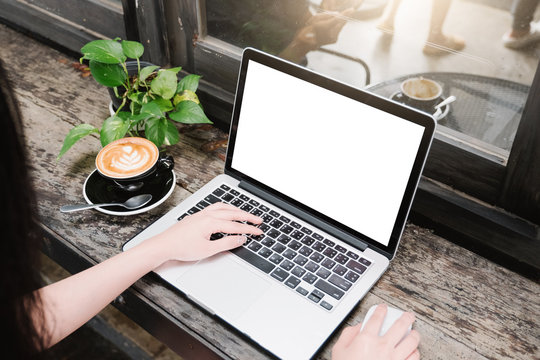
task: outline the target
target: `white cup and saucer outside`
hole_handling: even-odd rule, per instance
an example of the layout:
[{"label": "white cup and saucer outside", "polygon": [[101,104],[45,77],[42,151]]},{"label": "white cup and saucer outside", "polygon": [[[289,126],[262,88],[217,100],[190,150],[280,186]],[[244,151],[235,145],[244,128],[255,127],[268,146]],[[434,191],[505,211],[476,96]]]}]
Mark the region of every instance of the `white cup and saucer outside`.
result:
[{"label": "white cup and saucer outside", "polygon": [[390,97],[391,99],[428,113],[432,115],[436,115],[436,120],[443,119],[448,113],[450,109],[449,104],[443,104],[438,112],[435,106],[445,101],[441,84],[434,80],[421,77],[411,77],[400,83],[400,91],[393,93]]},{"label": "white cup and saucer outside", "polygon": [[132,215],[142,213],[154,208],[161,204],[172,194],[176,181],[176,177],[173,170],[174,164],[172,157],[160,155],[158,147],[147,139],[138,137],[128,137],[112,142],[101,149],[96,158],[96,169],[88,176],[83,187],[83,196],[89,204],[100,203],[121,203],[134,196],[144,194],[152,194],[152,200],[141,208],[130,210],[118,206],[100,207],[96,210],[113,215]]}]

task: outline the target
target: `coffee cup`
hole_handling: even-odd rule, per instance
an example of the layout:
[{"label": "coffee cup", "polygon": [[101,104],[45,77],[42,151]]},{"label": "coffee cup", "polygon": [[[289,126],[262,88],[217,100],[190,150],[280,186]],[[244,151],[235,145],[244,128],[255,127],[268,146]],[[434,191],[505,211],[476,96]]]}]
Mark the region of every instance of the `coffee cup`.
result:
[{"label": "coffee cup", "polygon": [[416,77],[414,78],[409,78],[401,83],[401,93],[403,94],[405,102],[411,106],[425,110],[430,110],[435,106],[442,94],[442,86],[437,82],[433,80],[420,77]]},{"label": "coffee cup", "polygon": [[171,170],[174,166],[174,162],[171,156],[161,156],[157,147],[154,143],[144,138],[136,137],[126,137],[110,143],[101,149],[96,157],[96,168],[100,175],[111,180],[121,189],[127,191],[136,191],[143,187],[145,181],[158,174],[163,170]]}]

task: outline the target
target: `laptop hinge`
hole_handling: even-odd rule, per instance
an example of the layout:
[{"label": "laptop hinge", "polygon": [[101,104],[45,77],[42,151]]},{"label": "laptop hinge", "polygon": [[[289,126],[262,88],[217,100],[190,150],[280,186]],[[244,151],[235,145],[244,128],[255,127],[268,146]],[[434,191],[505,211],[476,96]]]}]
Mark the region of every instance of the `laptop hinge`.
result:
[{"label": "laptop hinge", "polygon": [[326,222],[311,215],[267,192],[251,184],[241,180],[238,186],[243,189],[258,196],[263,199],[309,223],[314,226],[351,245],[363,251],[364,251],[368,248],[367,244],[359,239],[348,234]]}]

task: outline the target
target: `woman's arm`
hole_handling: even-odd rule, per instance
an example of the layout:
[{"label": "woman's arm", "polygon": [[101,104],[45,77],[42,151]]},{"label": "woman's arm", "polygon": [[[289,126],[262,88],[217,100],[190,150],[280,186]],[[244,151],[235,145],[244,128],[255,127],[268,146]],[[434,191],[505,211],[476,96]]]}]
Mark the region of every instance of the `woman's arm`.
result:
[{"label": "woman's arm", "polygon": [[47,286],[39,290],[43,303],[45,322],[45,330],[49,334],[50,342],[46,345],[50,347],[70,334],[93,317],[125,290],[140,278],[169,260],[192,261],[203,259],[219,252],[235,248],[245,242],[246,236],[228,236],[215,241],[210,241],[210,235],[217,232],[233,234],[262,234],[262,231],[254,226],[237,222],[244,221],[260,225],[261,219],[229,205],[218,203],[184,219],[160,234],[147,240],[135,247],[88,269],[58,282]]}]

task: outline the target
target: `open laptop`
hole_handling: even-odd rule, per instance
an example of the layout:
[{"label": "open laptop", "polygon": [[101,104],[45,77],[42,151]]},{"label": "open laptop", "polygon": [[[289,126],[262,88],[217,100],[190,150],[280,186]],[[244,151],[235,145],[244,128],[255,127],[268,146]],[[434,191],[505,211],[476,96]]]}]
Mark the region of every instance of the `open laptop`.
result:
[{"label": "open laptop", "polygon": [[[243,53],[234,106],[224,174],[218,176],[125,244],[126,250],[159,233],[181,219],[217,201],[229,203],[263,218],[263,236],[252,237],[240,248],[194,263],[168,263],[155,272],[206,310],[228,323],[279,358],[296,360],[311,358],[339,326],[386,270],[396,251],[434,133],[435,121],[431,116],[344,84],[273,56],[248,48]],[[214,234],[213,239],[224,235]]]}]

